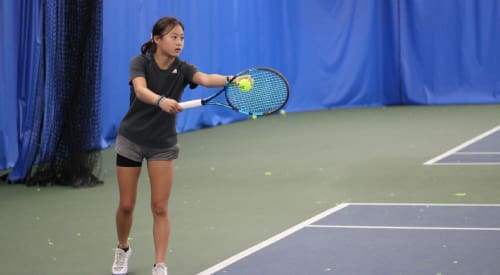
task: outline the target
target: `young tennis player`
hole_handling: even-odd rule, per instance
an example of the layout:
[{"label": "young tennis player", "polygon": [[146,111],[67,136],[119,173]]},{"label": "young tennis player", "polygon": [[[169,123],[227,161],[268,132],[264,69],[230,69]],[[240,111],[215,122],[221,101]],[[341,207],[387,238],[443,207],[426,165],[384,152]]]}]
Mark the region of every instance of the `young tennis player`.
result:
[{"label": "young tennis player", "polygon": [[[137,187],[143,159],[147,160],[147,169],[150,181],[151,197],[150,205],[153,217],[153,231],[155,256],[152,274],[167,275],[167,268],[165,264],[170,230],[168,203],[173,181],[174,160],[178,157],[179,151],[176,129],[176,113],[183,111],[178,102],[187,84],[192,89],[199,85],[207,87],[223,87],[231,77],[217,74],[208,74],[198,71],[195,66],[179,59],[184,46],[184,25],[174,17],[163,17],[156,22],[152,30],[151,39],[142,45],[141,50],[142,54],[132,58],[130,65],[130,107],[120,125],[115,145],[116,153],[116,169],[119,191],[119,203],[116,213],[116,223],[118,242],[112,267],[112,274],[126,274],[128,269],[128,260],[132,251],[128,240],[132,225],[134,208],[136,203]],[[234,82],[238,83],[238,77]]]}]

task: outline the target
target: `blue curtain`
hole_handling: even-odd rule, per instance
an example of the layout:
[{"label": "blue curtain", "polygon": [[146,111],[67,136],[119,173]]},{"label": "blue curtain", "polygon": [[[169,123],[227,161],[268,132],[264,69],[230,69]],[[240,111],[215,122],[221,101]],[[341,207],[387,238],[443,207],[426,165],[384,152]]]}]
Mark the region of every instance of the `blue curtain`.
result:
[{"label": "blue curtain", "polygon": [[[104,2],[103,90],[106,94],[103,99],[103,105],[109,112],[103,118],[103,146],[113,145],[119,121],[126,111],[128,104],[128,63],[131,57],[138,54],[141,44],[148,40],[152,25],[160,17],[173,14],[185,23],[186,42],[182,58],[194,64],[202,71],[210,73],[234,74],[248,67],[265,66],[276,68],[288,78],[293,94],[285,110],[294,112],[342,107],[357,107],[399,104],[398,47],[397,0],[369,1],[358,0],[338,1],[322,0],[306,1],[274,0],[235,1],[229,0],[207,1],[128,1],[126,5],[109,0]],[[248,119],[234,112],[215,107],[206,107],[187,111],[179,115],[178,130],[182,132]],[[207,96],[215,91],[202,88],[192,91],[187,89],[184,100]]]},{"label": "blue curtain", "polygon": [[97,158],[96,154],[91,153],[92,149],[100,149],[95,143],[100,138],[100,105],[102,21],[102,5],[100,1],[80,1],[46,0],[42,2],[24,1],[20,7],[22,20],[20,28],[17,85],[18,115],[19,119],[18,156],[8,179],[12,181],[22,181],[28,184],[61,184],[77,186],[93,184],[95,178],[92,174],[96,168]]},{"label": "blue curtain", "polygon": [[[43,89],[43,68],[42,43],[43,9],[42,0],[34,1],[0,1],[3,31],[0,39],[3,51],[1,57],[0,74],[2,78],[0,92],[1,115],[0,120],[0,169],[11,167],[16,163],[31,163],[34,156],[27,155],[25,150],[31,139],[33,129],[32,125],[37,118],[39,106],[35,103],[41,94],[39,89]],[[29,167],[23,167],[19,173],[25,173]]]},{"label": "blue curtain", "polygon": [[20,36],[17,27],[20,23],[20,17],[17,15],[21,9],[21,3],[18,1],[0,1],[0,8],[1,13],[0,18],[0,23],[2,27],[2,31],[0,34],[0,45],[2,49],[0,53],[0,111],[0,169],[12,166],[17,157],[18,150],[17,149],[18,126],[17,106],[17,75],[18,65],[17,60],[19,51],[17,45]]},{"label": "blue curtain", "polygon": [[496,103],[500,102],[500,2],[496,0],[466,1],[447,0],[438,1],[401,1],[401,75],[404,97],[403,104],[445,104]]},{"label": "blue curtain", "polygon": [[[437,1],[401,0],[310,0],[258,0],[248,1],[218,0],[208,1],[186,0],[165,1],[161,0],[104,0],[103,7],[102,82],[100,132],[95,143],[97,148],[105,148],[114,144],[119,122],[127,110],[129,101],[128,68],[130,59],[139,53],[141,44],[148,40],[152,25],[161,16],[176,16],[185,23],[186,43],[181,58],[193,63],[202,71],[210,73],[234,74],[248,67],[265,66],[276,68],[288,78],[292,89],[292,96],[286,108],[287,112],[297,112],[335,108],[363,107],[408,104],[449,104],[498,103],[500,92],[500,29],[500,2],[496,0],[469,1],[463,0],[443,0]],[[40,13],[33,11],[37,16],[22,24],[27,17],[20,15],[39,5],[41,1],[1,1],[1,19],[8,31],[0,36],[4,50],[0,67],[4,96],[0,97],[0,106],[8,116],[0,116],[0,169],[11,166],[19,157],[18,143],[22,134],[25,105],[34,89],[36,74],[33,70],[37,62],[19,63],[20,53],[36,56],[36,38],[33,43],[23,34],[29,30],[36,34]],[[186,111],[178,116],[178,131],[183,132],[248,119],[232,111],[214,107],[204,107]],[[184,100],[207,96],[215,90],[199,88],[185,91]]]}]

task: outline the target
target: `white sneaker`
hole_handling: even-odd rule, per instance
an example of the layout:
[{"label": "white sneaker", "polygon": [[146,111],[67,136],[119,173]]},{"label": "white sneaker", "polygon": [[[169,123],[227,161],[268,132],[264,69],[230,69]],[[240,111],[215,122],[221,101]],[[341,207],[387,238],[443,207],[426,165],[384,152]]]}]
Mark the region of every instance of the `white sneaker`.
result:
[{"label": "white sneaker", "polygon": [[161,264],[155,264],[153,267],[152,271],[152,275],[168,275],[167,268],[164,263],[159,263]]},{"label": "white sneaker", "polygon": [[130,256],[132,251],[130,247],[129,248],[126,253],[123,249],[119,248],[115,248],[115,256],[112,268],[112,274],[115,275],[123,275],[127,274],[128,268],[128,260]]}]

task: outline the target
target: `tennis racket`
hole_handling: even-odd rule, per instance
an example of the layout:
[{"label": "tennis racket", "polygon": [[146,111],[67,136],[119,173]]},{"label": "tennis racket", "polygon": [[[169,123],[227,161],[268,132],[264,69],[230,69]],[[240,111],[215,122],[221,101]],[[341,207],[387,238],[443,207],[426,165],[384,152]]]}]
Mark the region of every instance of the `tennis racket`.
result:
[{"label": "tennis racket", "polygon": [[[271,114],[281,109],[288,101],[290,90],[288,82],[284,76],[276,70],[269,68],[260,67],[258,68],[251,68],[243,71],[234,76],[220,91],[206,98],[193,100],[182,102],[180,104],[183,109],[187,109],[207,105],[213,105],[225,107],[247,115],[255,116],[259,116]],[[238,85],[232,81],[241,76],[248,77],[247,86]],[[225,96],[225,102],[223,99]]]}]

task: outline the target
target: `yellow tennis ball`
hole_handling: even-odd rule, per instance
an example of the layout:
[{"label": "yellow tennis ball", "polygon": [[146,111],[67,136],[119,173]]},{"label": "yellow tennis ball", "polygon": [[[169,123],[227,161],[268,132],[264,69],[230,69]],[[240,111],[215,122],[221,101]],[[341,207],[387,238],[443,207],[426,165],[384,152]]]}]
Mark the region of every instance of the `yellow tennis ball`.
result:
[{"label": "yellow tennis ball", "polygon": [[286,112],[283,108],[280,112],[280,113],[282,116],[286,116]]},{"label": "yellow tennis ball", "polygon": [[238,86],[240,90],[246,92],[252,89],[252,83],[247,79],[242,79],[238,82]]},{"label": "yellow tennis ball", "polygon": [[258,118],[256,115],[252,115],[252,119],[255,120]]}]

